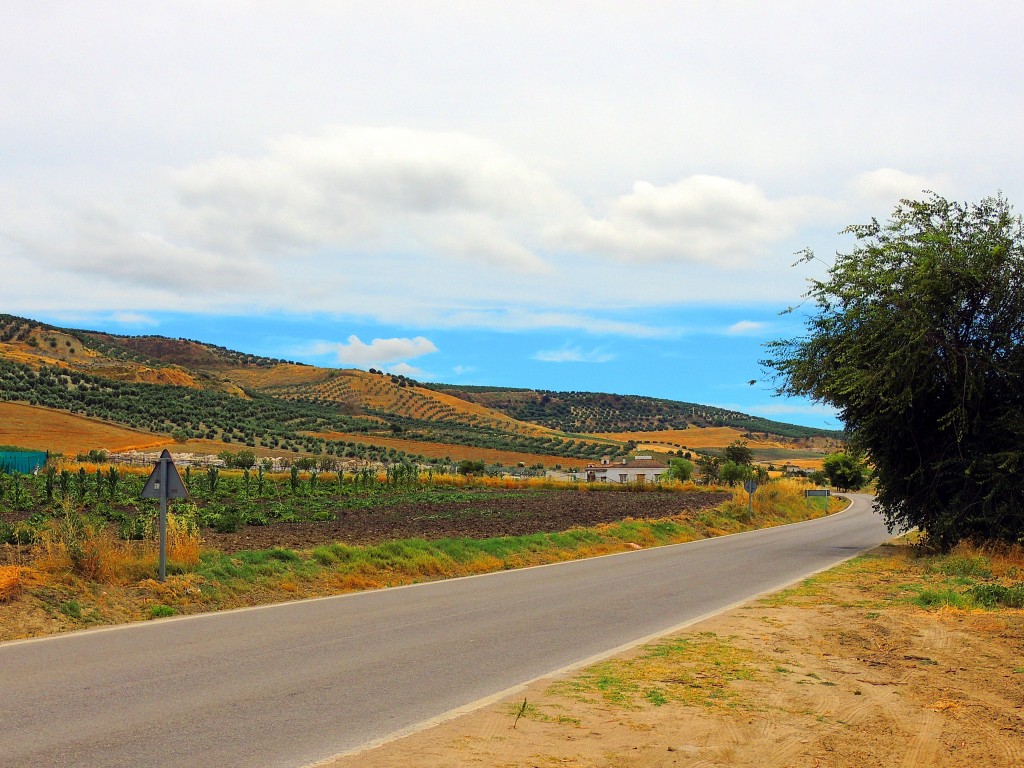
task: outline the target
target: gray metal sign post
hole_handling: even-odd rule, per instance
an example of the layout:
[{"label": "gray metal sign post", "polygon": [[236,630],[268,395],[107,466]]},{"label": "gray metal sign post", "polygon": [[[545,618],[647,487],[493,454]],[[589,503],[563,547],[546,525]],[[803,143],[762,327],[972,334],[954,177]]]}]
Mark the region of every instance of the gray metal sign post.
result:
[{"label": "gray metal sign post", "polygon": [[758,484],[756,480],[750,479],[744,482],[744,488],[748,494],[748,502],[747,515],[748,521],[753,519],[752,504],[752,497],[758,488]]},{"label": "gray metal sign post", "polygon": [[808,507],[810,507],[811,501],[811,497],[825,497],[825,513],[828,514],[829,510],[829,500],[831,493],[830,489],[809,489],[805,491],[805,499],[806,497]]},{"label": "gray metal sign post", "polygon": [[156,464],[142,492],[142,498],[160,498],[159,533],[159,581],[163,583],[166,579],[166,539],[167,517],[167,499],[172,498],[187,498],[187,491],[179,475],[169,451],[165,449]]}]

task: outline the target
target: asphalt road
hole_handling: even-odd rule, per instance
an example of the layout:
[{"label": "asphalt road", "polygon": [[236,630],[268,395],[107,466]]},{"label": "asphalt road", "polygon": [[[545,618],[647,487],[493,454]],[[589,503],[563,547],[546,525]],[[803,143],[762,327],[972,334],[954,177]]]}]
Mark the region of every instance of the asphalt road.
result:
[{"label": "asphalt road", "polygon": [[852,509],[820,520],[710,540],[564,564],[255,609],[173,619],[0,645],[0,764],[6,768],[58,766],[182,766],[268,768],[305,765],[350,750],[543,675],[659,633],[822,569],[890,538],[866,496],[856,496]]}]

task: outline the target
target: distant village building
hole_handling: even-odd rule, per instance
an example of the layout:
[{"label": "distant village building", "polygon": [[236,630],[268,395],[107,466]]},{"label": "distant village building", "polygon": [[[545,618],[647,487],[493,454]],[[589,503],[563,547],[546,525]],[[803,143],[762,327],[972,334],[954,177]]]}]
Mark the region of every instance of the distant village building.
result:
[{"label": "distant village building", "polygon": [[638,455],[632,460],[624,460],[620,463],[614,463],[605,457],[600,464],[592,464],[588,465],[574,475],[575,479],[590,482],[636,483],[659,482],[663,473],[668,469],[667,465],[655,460],[650,455]]}]

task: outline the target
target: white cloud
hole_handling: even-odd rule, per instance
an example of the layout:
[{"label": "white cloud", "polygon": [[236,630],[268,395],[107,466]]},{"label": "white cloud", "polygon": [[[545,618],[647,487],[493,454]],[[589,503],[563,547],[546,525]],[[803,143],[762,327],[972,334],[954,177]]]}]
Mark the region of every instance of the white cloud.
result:
[{"label": "white cloud", "polygon": [[952,182],[946,174],[917,175],[890,168],[882,168],[870,172],[862,173],[856,176],[850,186],[853,193],[864,202],[880,210],[876,215],[880,218],[888,213],[902,199],[922,199],[927,191],[948,195]]},{"label": "white cloud", "polygon": [[114,322],[119,324],[131,326],[158,326],[160,322],[145,314],[137,312],[115,312],[110,315],[110,319]]},{"label": "white cloud", "polygon": [[615,359],[615,355],[596,349],[584,351],[579,346],[566,346],[558,350],[538,351],[533,358],[539,361],[560,363],[567,362],[598,363],[606,363]]},{"label": "white cloud", "polygon": [[400,251],[467,257],[533,271],[544,270],[543,262],[528,244],[529,225],[575,203],[542,172],[483,139],[460,133],[418,131],[405,128],[338,127],[319,135],[291,136],[272,142],[264,154],[249,157],[223,156],[171,173],[170,178],[179,203],[171,221],[180,234],[207,248],[268,255],[285,254],[304,248],[354,249],[377,253]]},{"label": "white cloud", "polygon": [[823,416],[834,418],[838,420],[838,412],[830,406],[822,404],[808,404],[795,401],[779,402],[746,406],[745,411],[751,414],[771,417],[789,415],[793,414]]},{"label": "white cloud", "polygon": [[405,376],[416,379],[420,379],[433,378],[432,374],[427,373],[423,370],[405,363],[398,363],[387,368],[388,372],[393,374]]},{"label": "white cloud", "polygon": [[726,334],[731,335],[750,335],[758,333],[767,327],[767,323],[752,321],[739,321],[726,328]]},{"label": "white cloud", "polygon": [[721,177],[698,175],[671,184],[659,186],[643,181],[634,183],[633,191],[612,201],[604,218],[588,218],[574,226],[557,225],[548,231],[554,241],[585,251],[594,251],[633,262],[711,262],[721,265],[736,265],[750,262],[768,246],[793,234],[796,225],[827,205],[824,201],[789,199],[771,200],[755,185]]},{"label": "white cloud", "polygon": [[[413,338],[395,338],[385,339],[375,338],[368,344],[360,340],[358,336],[350,335],[346,343],[317,342],[310,350],[309,354],[323,354],[329,352],[335,353],[339,362],[358,365],[378,364],[387,364],[418,357],[438,351],[437,347],[427,338],[420,336]],[[397,370],[394,366],[390,370]]]}]

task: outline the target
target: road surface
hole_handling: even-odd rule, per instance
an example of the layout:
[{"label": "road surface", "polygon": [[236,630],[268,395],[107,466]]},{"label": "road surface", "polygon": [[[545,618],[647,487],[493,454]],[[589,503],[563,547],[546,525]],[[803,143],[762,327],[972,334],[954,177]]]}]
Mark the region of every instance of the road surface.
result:
[{"label": "road surface", "polygon": [[709,540],[563,564],[254,609],[179,618],[0,645],[0,764],[6,768],[182,766],[268,768],[306,765],[367,744],[538,677],[671,629],[836,563],[890,538],[868,497],[856,495],[849,511],[818,520]]}]

